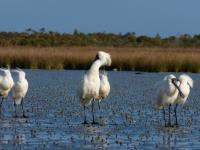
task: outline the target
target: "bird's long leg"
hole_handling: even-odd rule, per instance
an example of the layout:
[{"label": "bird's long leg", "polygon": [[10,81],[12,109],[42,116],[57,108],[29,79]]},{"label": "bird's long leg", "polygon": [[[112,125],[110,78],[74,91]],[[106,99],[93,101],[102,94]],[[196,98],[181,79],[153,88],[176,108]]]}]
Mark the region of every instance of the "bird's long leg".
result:
[{"label": "bird's long leg", "polygon": [[4,98],[3,96],[0,104],[0,116],[2,112],[2,106]]},{"label": "bird's long leg", "polygon": [[93,109],[94,105],[94,98],[92,101],[92,112],[93,122],[92,123],[96,122],[94,120],[94,107]]},{"label": "bird's long leg", "polygon": [[174,111],[175,115],[175,121],[176,119],[175,125],[178,126],[177,114],[177,110],[178,104],[176,104],[175,107]]},{"label": "bird's long leg", "polygon": [[165,127],[166,127],[166,123],[165,112],[165,108],[163,106],[163,115]]},{"label": "bird's long leg", "polygon": [[168,113],[169,113],[169,117],[168,120],[169,118],[168,122],[168,126],[171,126],[171,120],[170,116],[171,112],[171,104],[169,104]]},{"label": "bird's long leg", "polygon": [[17,107],[16,109],[17,106],[15,102],[15,99],[14,102],[15,115],[14,117],[17,118],[17,110],[16,112]]},{"label": "bird's long leg", "polygon": [[25,116],[24,105],[24,98],[22,98],[21,107],[22,107],[23,115],[24,118],[27,118],[26,114]]},{"label": "bird's long leg", "polygon": [[86,108],[84,104],[84,120],[83,124],[87,124],[86,115],[85,110]]},{"label": "bird's long leg", "polygon": [[95,101],[93,97],[92,104],[92,110],[93,120],[92,124],[97,124],[97,122],[95,122],[94,109],[94,103]]},{"label": "bird's long leg", "polygon": [[98,107],[100,111],[100,101],[98,101]]}]

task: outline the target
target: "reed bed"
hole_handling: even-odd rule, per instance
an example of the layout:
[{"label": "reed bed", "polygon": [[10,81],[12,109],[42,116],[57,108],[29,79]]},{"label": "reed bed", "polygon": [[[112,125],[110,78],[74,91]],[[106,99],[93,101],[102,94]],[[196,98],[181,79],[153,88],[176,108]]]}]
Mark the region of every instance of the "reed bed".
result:
[{"label": "reed bed", "polygon": [[152,72],[177,72],[181,71],[186,72],[200,72],[200,49],[194,48],[125,48],[103,47],[51,47],[47,48],[29,47],[0,47],[0,66],[5,67],[9,66],[12,68],[20,67],[18,68],[43,69],[87,69],[89,66],[97,51],[102,50],[106,51],[110,53],[112,57],[112,66],[108,69],[127,70],[145,71]]}]

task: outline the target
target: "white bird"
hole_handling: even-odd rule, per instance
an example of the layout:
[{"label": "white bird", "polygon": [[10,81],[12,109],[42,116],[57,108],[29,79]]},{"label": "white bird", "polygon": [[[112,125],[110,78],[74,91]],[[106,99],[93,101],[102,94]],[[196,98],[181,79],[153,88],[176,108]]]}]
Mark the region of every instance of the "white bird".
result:
[{"label": "white bird", "polygon": [[0,105],[0,111],[1,113],[1,109],[3,102],[3,101],[5,98],[6,97],[7,97],[10,91],[13,86],[14,82],[13,83],[13,79],[12,77],[9,69],[4,69],[0,68],[0,95],[2,98]]},{"label": "white bird", "polygon": [[100,110],[100,106],[99,103],[102,102],[100,101],[104,99],[109,95],[110,91],[110,83],[109,83],[107,74],[104,70],[101,74],[100,72],[100,84],[99,95],[97,99],[96,100],[98,101],[98,105]]},{"label": "white bird", "polygon": [[23,113],[23,117],[26,117],[25,114],[23,106],[24,98],[28,90],[28,82],[26,78],[26,75],[24,71],[20,69],[17,69],[12,71],[13,75],[14,83],[12,90],[12,96],[14,101],[15,111],[15,115],[17,118],[16,107],[17,105],[21,105]]},{"label": "white bird", "polygon": [[92,64],[90,68],[84,76],[83,82],[82,83],[82,87],[80,97],[80,102],[83,107],[84,105],[84,124],[88,123],[87,122],[86,119],[85,110],[85,106],[87,106],[91,104],[92,101],[92,108],[93,122],[91,123],[95,124],[96,123],[94,120],[94,110],[93,106],[94,100],[98,98],[99,96],[100,82],[99,71],[100,67],[105,66],[110,66],[111,64],[111,59],[110,54],[107,53],[102,51],[99,51],[97,54],[95,59]]},{"label": "white bird", "polygon": [[156,85],[156,86],[158,90],[157,94],[156,103],[158,109],[163,109],[163,112],[165,124],[166,127],[165,112],[165,108],[163,108],[167,105],[169,106],[168,110],[169,115],[168,126],[171,126],[170,111],[171,106],[174,102],[179,94],[181,95],[179,96],[183,96],[183,94],[180,89],[178,85],[177,86],[177,81],[176,77],[172,74],[165,76],[163,80]]},{"label": "white bird", "polygon": [[191,77],[185,74],[183,74],[179,76],[179,80],[180,84],[179,87],[184,96],[180,96],[179,94],[174,102],[175,105],[176,103],[175,108],[174,112],[175,112],[176,125],[178,125],[177,116],[176,110],[178,106],[178,104],[179,104],[183,105],[186,101],[190,93],[190,89],[193,88],[193,81]]}]

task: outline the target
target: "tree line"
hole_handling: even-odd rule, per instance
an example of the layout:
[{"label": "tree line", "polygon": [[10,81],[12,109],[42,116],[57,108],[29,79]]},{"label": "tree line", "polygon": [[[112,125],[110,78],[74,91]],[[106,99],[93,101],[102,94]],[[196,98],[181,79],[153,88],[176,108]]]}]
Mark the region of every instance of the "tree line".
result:
[{"label": "tree line", "polygon": [[129,32],[125,34],[104,33],[100,32],[94,33],[87,33],[79,32],[76,28],[72,34],[68,33],[61,33],[50,31],[46,31],[44,27],[37,31],[30,28],[22,32],[0,32],[0,46],[33,46],[40,47],[73,46],[101,46],[124,47],[195,47],[200,48],[200,34],[193,35],[185,34],[177,36],[162,37],[158,34],[152,37],[144,35],[140,36],[136,36],[135,32]]}]

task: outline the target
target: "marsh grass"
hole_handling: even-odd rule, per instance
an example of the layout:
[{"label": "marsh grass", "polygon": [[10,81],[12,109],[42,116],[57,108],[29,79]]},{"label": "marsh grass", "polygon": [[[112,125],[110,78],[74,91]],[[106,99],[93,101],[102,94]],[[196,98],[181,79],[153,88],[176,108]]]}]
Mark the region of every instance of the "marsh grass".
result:
[{"label": "marsh grass", "polygon": [[180,48],[132,48],[125,48],[103,47],[51,47],[47,48],[27,47],[0,47],[0,66],[3,67],[10,66],[13,68],[20,67],[20,68],[43,69],[87,69],[95,56],[97,51],[102,50],[106,51],[110,53],[112,57],[112,65],[110,69],[127,70],[147,71],[152,72],[162,72],[173,71],[177,72],[181,71],[188,72],[200,72],[200,49],[184,48],[186,49]]}]

